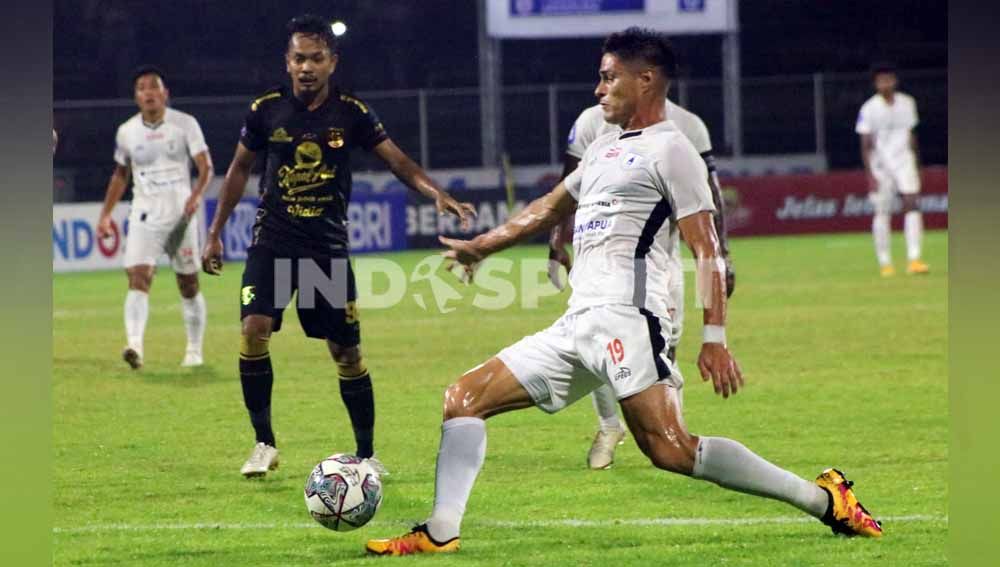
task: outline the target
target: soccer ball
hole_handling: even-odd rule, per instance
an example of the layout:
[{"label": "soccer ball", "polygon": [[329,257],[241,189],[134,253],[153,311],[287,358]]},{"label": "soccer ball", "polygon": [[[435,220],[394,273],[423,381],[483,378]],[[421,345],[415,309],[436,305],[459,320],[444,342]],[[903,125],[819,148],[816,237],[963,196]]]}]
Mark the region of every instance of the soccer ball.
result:
[{"label": "soccer ball", "polygon": [[382,488],[379,476],[366,461],[353,455],[341,454],[334,454],[320,462],[312,471],[307,479],[304,490],[304,495],[306,506],[311,516],[324,527],[337,531],[350,531],[365,525],[376,513],[382,503]]}]

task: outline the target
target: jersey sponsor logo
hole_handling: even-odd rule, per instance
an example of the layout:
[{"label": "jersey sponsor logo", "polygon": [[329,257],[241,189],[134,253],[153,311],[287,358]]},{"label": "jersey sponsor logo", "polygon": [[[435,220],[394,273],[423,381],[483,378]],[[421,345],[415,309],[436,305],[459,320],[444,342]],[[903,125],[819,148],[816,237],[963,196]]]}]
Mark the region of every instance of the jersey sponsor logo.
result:
[{"label": "jersey sponsor logo", "polygon": [[622,150],[620,147],[614,146],[609,151],[604,154],[604,158],[609,159],[619,156]]},{"label": "jersey sponsor logo", "polygon": [[582,210],[595,207],[600,207],[607,208],[618,205],[618,199],[612,199],[611,201],[601,200],[591,201],[578,204],[578,210]]},{"label": "jersey sponsor logo", "polygon": [[294,204],[287,207],[286,210],[290,215],[301,218],[314,218],[322,216],[324,208],[320,206],[309,206],[298,204]]},{"label": "jersey sponsor logo", "polygon": [[244,286],[241,290],[241,301],[242,305],[247,306],[254,301],[255,297],[255,286]]},{"label": "jersey sponsor logo", "polygon": [[599,232],[609,230],[613,223],[610,219],[596,219],[577,224],[574,227],[574,236],[577,235],[592,232]]},{"label": "jersey sponsor logo", "polygon": [[323,151],[320,145],[312,141],[304,141],[297,146],[294,155],[295,165],[283,165],[277,170],[278,186],[285,190],[286,195],[293,195],[324,185],[336,177],[336,165],[332,168],[323,163]]},{"label": "jersey sponsor logo", "polygon": [[288,143],[293,141],[293,139],[282,126],[273,131],[269,139],[270,142],[281,143]]},{"label": "jersey sponsor logo", "polygon": [[345,143],[344,138],[344,129],[340,128],[329,128],[327,138],[327,144],[330,148],[335,149],[343,147]]}]

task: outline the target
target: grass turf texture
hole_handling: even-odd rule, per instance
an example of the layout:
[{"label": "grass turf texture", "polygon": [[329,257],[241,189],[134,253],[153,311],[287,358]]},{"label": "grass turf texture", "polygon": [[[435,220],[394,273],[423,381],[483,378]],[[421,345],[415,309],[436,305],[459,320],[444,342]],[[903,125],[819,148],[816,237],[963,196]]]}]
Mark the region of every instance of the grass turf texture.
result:
[{"label": "grass turf texture", "polygon": [[[465,297],[450,314],[422,310],[409,296],[421,292],[431,307],[428,281],[411,285],[400,306],[361,312],[364,354],[374,379],[377,408],[376,449],[393,474],[386,483],[384,506],[370,525],[345,535],[310,526],[301,491],[311,467],[326,455],[355,449],[348,419],[339,397],[335,369],[322,343],[304,338],[291,311],[270,345],[276,374],[273,409],[282,467],[262,481],[246,481],[237,474],[253,443],[237,375],[239,265],[228,265],[223,278],[201,278],[210,313],[203,369],[179,369],[185,338],[173,276],[163,269],[154,285],[146,337],[146,368],[134,373],[120,360],[125,277],[120,273],[54,275],[54,563],[64,565],[112,564],[290,565],[394,563],[448,565],[687,565],[933,565],[946,563],[947,509],[947,233],[927,233],[924,253],[933,270],[928,277],[879,278],[868,235],[741,239],[732,243],[739,281],[729,314],[728,339],[747,376],[747,388],[729,401],[715,396],[694,367],[700,335],[701,310],[694,310],[688,273],[688,325],[679,353],[686,384],[685,417],[692,432],[732,437],[776,463],[812,480],[827,465],[842,468],[857,485],[859,497],[878,517],[924,516],[917,520],[885,522],[886,536],[880,541],[837,538],[818,522],[678,525],[638,525],[615,520],[653,519],[777,519],[801,516],[786,504],[744,495],[653,469],[629,438],[610,471],[587,471],[584,460],[597,421],[587,399],[552,417],[532,408],[489,420],[487,458],[469,503],[461,553],[451,556],[400,559],[363,557],[365,539],[399,534],[430,512],[443,389],[463,372],[515,340],[548,326],[563,311],[567,294],[544,298],[539,308],[487,312],[469,307],[474,289],[457,287]],[[544,257],[543,247],[524,247],[506,252],[505,257]],[[404,266],[413,267],[426,252],[389,255]],[[894,239],[897,262],[901,267],[902,239]],[[584,527],[559,522],[566,519],[593,521]]]}]

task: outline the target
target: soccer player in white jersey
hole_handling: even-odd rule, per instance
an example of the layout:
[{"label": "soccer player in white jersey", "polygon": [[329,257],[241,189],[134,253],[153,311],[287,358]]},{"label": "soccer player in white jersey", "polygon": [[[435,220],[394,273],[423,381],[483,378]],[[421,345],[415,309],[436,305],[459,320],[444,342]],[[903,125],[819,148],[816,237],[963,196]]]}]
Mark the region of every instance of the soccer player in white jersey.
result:
[{"label": "soccer player in white jersey", "polygon": [[[118,230],[111,221],[111,212],[122,197],[131,177],[133,192],[124,257],[128,286],[124,309],[127,344],[122,356],[134,370],[143,366],[143,338],[149,311],[149,292],[158,258],[166,252],[165,247],[173,230],[184,231],[173,236],[180,241],[170,260],[181,296],[183,319],[187,336],[187,345],[181,366],[197,366],[203,363],[202,345],[206,319],[206,303],[199,289],[198,272],[201,268],[195,223],[189,221],[198,210],[205,190],[213,173],[211,158],[200,127],[195,117],[167,107],[168,93],[162,71],[152,66],[142,66],[134,74],[134,98],[140,112],[121,124],[116,135],[115,168],[109,183],[98,226],[98,236],[104,238]],[[199,176],[192,187],[191,164],[193,160]]]},{"label": "soccer player in white jersey", "polygon": [[858,115],[855,130],[861,137],[861,155],[868,178],[870,197],[874,207],[872,230],[875,249],[882,276],[889,277],[896,273],[891,258],[891,216],[894,197],[898,193],[901,198],[904,215],[904,230],[908,259],[907,274],[927,274],[930,268],[921,260],[921,244],[923,233],[923,220],[918,205],[920,186],[917,139],[914,130],[919,121],[914,97],[897,90],[898,81],[894,67],[886,62],[873,65],[873,83],[877,92],[862,105]]},{"label": "soccer player in white jersey", "polygon": [[[715,207],[714,220],[722,254],[726,264],[727,295],[731,296],[735,287],[735,274],[732,267],[723,213],[724,205],[716,171],[709,132],[703,121],[695,114],[666,99],[665,104],[665,115],[692,144],[705,163],[709,175],[708,181]],[[606,469],[613,463],[616,447],[623,442],[625,431],[617,411],[617,401],[610,386],[601,386],[592,393],[593,404],[598,417],[598,429],[586,458],[590,469]],[[575,169],[589,145],[601,135],[611,132],[621,132],[620,126],[605,121],[603,111],[599,104],[582,111],[570,131],[564,162],[563,178]],[[671,257],[670,297],[673,303],[669,309],[673,323],[667,356],[676,361],[676,348],[681,339],[684,311],[684,278],[680,255],[680,243],[677,239],[674,243],[675,250]],[[550,280],[559,290],[563,287],[558,271],[558,264],[564,265],[568,273],[572,267],[572,260],[566,248],[572,245],[573,221],[572,216],[551,231],[549,256],[550,260],[549,273]],[[667,69],[672,78],[677,69]]]},{"label": "soccer player in white jersey", "polygon": [[624,133],[606,133],[589,146],[578,168],[546,195],[534,201],[505,224],[469,241],[439,238],[450,249],[446,255],[469,268],[494,253],[552,228],[576,209],[574,236],[575,265],[570,275],[573,291],[567,312],[549,328],[519,341],[466,373],[445,391],[442,437],[437,462],[434,508],[429,520],[400,537],[368,541],[367,551],[381,556],[458,551],[460,527],[472,486],[486,456],[485,418],[535,405],[546,412],[557,412],[604,383],[612,386],[637,444],[656,467],[718,484],[729,489],[784,501],[822,521],[840,533],[878,537],[882,528],[855,499],[850,483],[835,469],[826,469],[814,484],[775,466],[732,439],[692,435],[682,419],[680,390],[684,382],[674,363],[664,356],[669,321],[669,258],[679,231],[695,256],[700,293],[704,303],[704,336],[698,366],[704,380],[711,380],[717,393],[727,397],[744,386],[741,372],[725,341],[726,298],[725,271],[712,218],[714,207],[707,182],[707,170],[694,147],[665,116],[663,100],[669,83],[667,71],[675,57],[668,41],[658,32],[634,28],[609,36],[604,45],[597,93],[606,120],[621,125]]}]

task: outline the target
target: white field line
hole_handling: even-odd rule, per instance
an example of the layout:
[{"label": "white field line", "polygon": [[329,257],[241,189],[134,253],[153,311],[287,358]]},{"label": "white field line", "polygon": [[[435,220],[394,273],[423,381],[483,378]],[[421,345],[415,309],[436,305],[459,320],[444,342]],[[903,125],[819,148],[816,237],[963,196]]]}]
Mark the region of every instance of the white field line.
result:
[{"label": "white field line", "polygon": [[[490,519],[470,520],[466,525],[503,528],[538,528],[571,527],[605,528],[620,526],[735,526],[797,524],[814,523],[815,519],[803,516],[783,517],[712,518],[649,518],[589,520],[585,519],[516,520],[496,520]],[[96,524],[73,527],[53,527],[54,534],[70,534],[120,532],[223,530],[250,530],[305,529],[320,528],[319,524],[312,522],[294,522],[290,523],[208,523]],[[904,515],[879,518],[888,526],[895,523],[912,523],[917,522],[948,523],[948,515]],[[416,522],[402,521],[373,521],[371,525],[382,526],[411,525]]]}]

